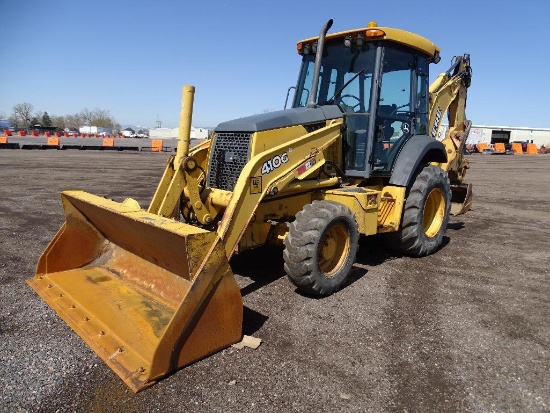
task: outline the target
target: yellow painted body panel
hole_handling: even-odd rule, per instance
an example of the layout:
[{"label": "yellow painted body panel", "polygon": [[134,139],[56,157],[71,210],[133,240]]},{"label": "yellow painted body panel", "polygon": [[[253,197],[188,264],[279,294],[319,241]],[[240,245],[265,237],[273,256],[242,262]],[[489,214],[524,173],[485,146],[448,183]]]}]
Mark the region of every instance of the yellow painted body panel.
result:
[{"label": "yellow painted body panel", "polygon": [[382,233],[395,231],[399,230],[405,201],[406,187],[387,186],[382,189],[378,213],[378,232]]},{"label": "yellow painted body panel", "polygon": [[354,213],[359,229],[359,233],[366,235],[373,235],[377,233],[377,222],[378,206],[380,202],[380,192],[366,188],[352,187],[347,187],[339,189],[325,191],[324,199],[335,201],[347,206]]},{"label": "yellow painted body panel", "polygon": [[264,131],[254,133],[251,145],[251,157],[257,154],[267,151],[306,134],[306,130],[301,124],[293,126],[282,128]]},{"label": "yellow painted body panel", "polygon": [[288,192],[284,191],[277,197],[268,198],[259,204],[255,211],[253,219],[247,227],[238,245],[238,251],[242,251],[263,245],[267,243],[274,244],[281,244],[283,240],[278,238],[281,232],[281,227],[285,227],[282,232],[288,232],[288,227],[284,223],[277,225],[277,221],[288,222],[306,205],[317,199],[322,199],[321,191],[307,187],[306,192],[296,193],[292,193],[292,196],[288,196]]}]

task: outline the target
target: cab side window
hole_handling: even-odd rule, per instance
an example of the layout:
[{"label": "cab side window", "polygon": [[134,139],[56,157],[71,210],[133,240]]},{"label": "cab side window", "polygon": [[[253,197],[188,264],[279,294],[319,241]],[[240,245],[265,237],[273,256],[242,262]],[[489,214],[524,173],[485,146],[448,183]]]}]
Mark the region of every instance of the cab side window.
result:
[{"label": "cab side window", "polygon": [[392,164],[400,146],[412,135],[415,121],[412,117],[415,112],[414,103],[416,99],[413,95],[417,93],[416,86],[416,56],[410,52],[387,45],[384,50],[384,56],[382,70],[382,78],[375,130],[373,158],[373,172],[387,173],[391,172]]}]

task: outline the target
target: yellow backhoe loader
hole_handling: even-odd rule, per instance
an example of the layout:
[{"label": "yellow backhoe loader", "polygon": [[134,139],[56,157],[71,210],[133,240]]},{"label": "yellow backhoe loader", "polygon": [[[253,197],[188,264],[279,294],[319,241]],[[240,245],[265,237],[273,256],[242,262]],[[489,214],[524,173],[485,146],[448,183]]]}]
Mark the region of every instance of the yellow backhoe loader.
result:
[{"label": "yellow backhoe loader", "polygon": [[[463,178],[469,163],[461,156],[471,123],[465,119],[466,93],[472,79],[468,55],[455,58],[450,69],[429,86],[428,65],[440,61],[438,46],[418,35],[370,22],[366,28],[328,34],[332,19],[323,26],[319,36],[298,42],[297,47],[302,63],[291,108],[220,123],[210,140],[189,149],[194,87],[184,86],[177,155],[171,157],[147,211],[132,198],[119,203],[80,191],[66,191],[61,194],[66,220],[39,260],[35,277],[27,282],[135,392],[144,389],[167,374],[242,340],[242,299],[228,261],[231,255],[266,244],[284,245],[284,269],[297,288],[309,294],[328,295],[341,288],[355,260],[359,235],[381,235],[391,246],[413,257],[434,253],[441,246],[451,209],[458,214],[470,209],[472,194]],[[439,137],[444,115],[449,114],[449,132]]]}]

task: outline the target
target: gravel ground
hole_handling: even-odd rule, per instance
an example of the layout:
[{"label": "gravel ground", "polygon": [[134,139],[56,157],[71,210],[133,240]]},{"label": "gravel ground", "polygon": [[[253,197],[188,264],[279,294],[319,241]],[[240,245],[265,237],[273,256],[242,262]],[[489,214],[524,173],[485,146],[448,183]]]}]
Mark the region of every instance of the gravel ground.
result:
[{"label": "gravel ground", "polygon": [[375,239],[362,239],[358,259],[347,286],[328,298],[316,299],[299,294],[284,275],[280,249],[263,249],[236,257],[231,261],[244,300],[244,332],[261,338],[264,342],[257,350],[229,348],[176,373],[139,394],[134,394],[24,282],[32,276],[39,256],[64,220],[58,193],[64,189],[81,189],[121,201],[128,195],[147,205],[165,165],[167,154],[152,153],[0,150],[0,368],[0,411],[110,411],[114,412],[155,411],[237,412],[258,411],[375,411],[441,411],[550,412],[550,275],[550,251],[547,232],[550,227],[550,156],[470,156],[472,167],[468,176],[475,190],[474,209],[465,215],[451,218],[444,247],[437,254],[419,259],[396,256],[380,248]]}]

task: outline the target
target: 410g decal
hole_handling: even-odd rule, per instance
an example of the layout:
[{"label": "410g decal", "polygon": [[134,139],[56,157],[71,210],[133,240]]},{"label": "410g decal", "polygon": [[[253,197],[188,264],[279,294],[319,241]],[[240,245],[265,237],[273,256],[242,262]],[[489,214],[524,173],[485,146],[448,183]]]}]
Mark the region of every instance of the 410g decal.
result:
[{"label": "410g decal", "polygon": [[263,175],[267,174],[271,172],[275,169],[279,167],[283,164],[288,162],[288,156],[286,152],[280,155],[276,155],[271,159],[264,162],[262,166],[261,173]]}]

